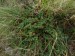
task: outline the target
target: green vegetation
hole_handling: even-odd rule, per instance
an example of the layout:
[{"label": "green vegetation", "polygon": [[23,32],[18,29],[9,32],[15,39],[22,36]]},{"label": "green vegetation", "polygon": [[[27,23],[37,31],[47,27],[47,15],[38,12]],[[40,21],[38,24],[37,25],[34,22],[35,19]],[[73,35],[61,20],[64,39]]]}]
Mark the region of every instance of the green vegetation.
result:
[{"label": "green vegetation", "polygon": [[[62,1],[58,0],[34,0],[36,1],[30,0],[25,0],[27,1],[21,0],[0,0],[0,46],[1,44],[0,49],[0,55],[4,56],[8,55],[6,56],[69,56],[69,55],[71,56],[75,56],[75,28],[74,30],[75,26],[75,1],[73,0],[60,0]],[[1,54],[6,53],[3,55]],[[4,46],[6,47],[3,47]]]}]

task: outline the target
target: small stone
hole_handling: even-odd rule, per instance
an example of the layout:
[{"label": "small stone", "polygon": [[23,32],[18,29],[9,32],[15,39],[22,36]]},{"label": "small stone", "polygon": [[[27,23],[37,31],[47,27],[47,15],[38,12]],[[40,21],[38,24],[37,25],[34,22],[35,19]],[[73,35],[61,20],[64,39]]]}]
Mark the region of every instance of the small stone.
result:
[{"label": "small stone", "polygon": [[6,54],[13,55],[13,49],[11,47],[7,47],[6,49],[5,47],[5,52]]}]

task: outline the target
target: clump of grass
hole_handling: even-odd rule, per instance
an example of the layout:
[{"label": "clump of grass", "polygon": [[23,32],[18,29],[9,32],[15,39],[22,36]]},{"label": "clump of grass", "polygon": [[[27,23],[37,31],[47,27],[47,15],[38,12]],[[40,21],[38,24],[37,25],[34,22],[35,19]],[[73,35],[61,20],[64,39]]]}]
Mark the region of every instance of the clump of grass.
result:
[{"label": "clump of grass", "polygon": [[[22,55],[20,56],[24,55],[29,56],[67,56],[71,54],[69,51],[68,46],[69,41],[72,36],[73,39],[74,30],[74,26],[75,28],[72,18],[71,20],[72,16],[73,14],[74,16],[75,12],[71,12],[74,11],[75,8],[73,7],[71,6],[73,6],[72,2],[75,2],[70,0],[70,1],[65,0],[67,1],[61,1],[63,2],[59,3],[59,0],[55,1],[57,0],[53,0],[47,1],[49,0],[43,0],[35,1],[34,4],[30,5],[32,4],[25,5],[27,4],[20,4],[19,6],[18,2],[15,6],[16,1],[14,0],[13,1],[15,2],[10,6],[9,4],[9,7],[0,7],[1,16],[0,16],[2,20],[4,18],[9,19],[11,20],[8,20],[7,19],[7,24],[11,25],[11,27],[8,28],[12,28],[10,29],[12,33],[13,32],[14,32],[14,36],[13,34],[10,35],[11,37],[10,41],[9,39],[10,45],[11,47],[15,49],[15,48],[21,51]],[[8,21],[12,20],[12,22],[10,22],[10,24],[8,23]],[[65,5],[62,5],[63,4]],[[4,22],[5,24],[5,21]]]}]

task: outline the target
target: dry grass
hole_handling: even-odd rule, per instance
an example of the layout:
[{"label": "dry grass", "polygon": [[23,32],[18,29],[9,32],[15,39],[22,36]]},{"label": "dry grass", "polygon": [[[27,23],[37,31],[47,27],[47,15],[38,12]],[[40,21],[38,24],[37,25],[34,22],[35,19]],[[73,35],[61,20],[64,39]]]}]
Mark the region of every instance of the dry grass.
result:
[{"label": "dry grass", "polygon": [[[66,56],[74,56],[75,54],[75,50],[73,50],[75,46],[75,40],[74,36],[75,32],[74,27],[75,29],[75,16],[74,18],[75,14],[75,1],[73,0],[39,0],[34,1],[28,2],[30,4],[25,4],[24,1],[10,0],[6,1],[8,0],[4,0],[2,1],[0,0],[0,5],[1,3],[0,8],[0,55],[3,56],[63,56],[61,55]],[[72,51],[74,52],[71,52]]]}]

